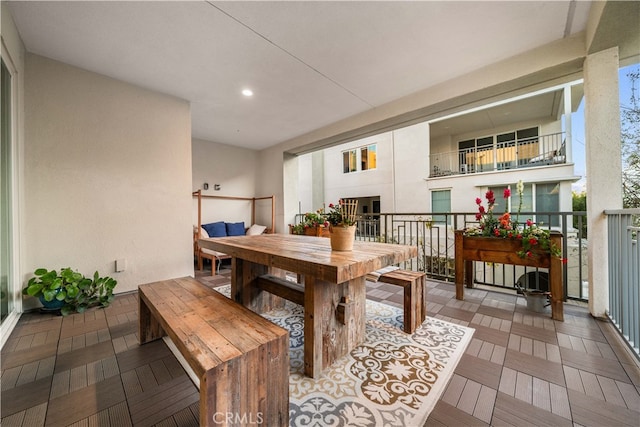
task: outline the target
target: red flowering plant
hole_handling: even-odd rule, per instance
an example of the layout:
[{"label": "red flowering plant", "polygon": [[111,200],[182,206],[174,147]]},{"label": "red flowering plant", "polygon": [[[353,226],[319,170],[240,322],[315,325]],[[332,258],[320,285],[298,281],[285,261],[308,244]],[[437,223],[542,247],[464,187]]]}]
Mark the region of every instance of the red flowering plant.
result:
[{"label": "red flowering plant", "polygon": [[[538,252],[550,253],[553,257],[562,258],[561,249],[551,241],[549,230],[540,227],[529,218],[522,226],[519,221],[522,204],[522,196],[524,188],[523,182],[519,181],[516,187],[520,200],[515,221],[506,208],[504,213],[498,217],[494,216],[495,197],[494,192],[490,190],[486,192],[487,208],[480,198],[476,198],[476,204],[478,208],[476,219],[479,225],[465,229],[464,234],[468,236],[480,236],[515,239],[522,240],[522,249],[516,252],[521,258],[530,257],[535,257]],[[505,188],[503,192],[503,197],[506,201],[511,195],[510,188]],[[565,264],[567,259],[562,259]]]},{"label": "red flowering plant", "polygon": [[309,228],[314,228],[325,225],[324,213],[321,209],[315,212],[308,212],[304,214],[302,221],[294,226],[292,224],[292,234],[305,234],[305,230]]},{"label": "red flowering plant", "polygon": [[329,206],[329,212],[325,216],[326,221],[325,226],[329,225],[334,226],[341,226],[346,227],[356,224],[358,200],[350,200],[340,199],[337,205],[330,203]]}]

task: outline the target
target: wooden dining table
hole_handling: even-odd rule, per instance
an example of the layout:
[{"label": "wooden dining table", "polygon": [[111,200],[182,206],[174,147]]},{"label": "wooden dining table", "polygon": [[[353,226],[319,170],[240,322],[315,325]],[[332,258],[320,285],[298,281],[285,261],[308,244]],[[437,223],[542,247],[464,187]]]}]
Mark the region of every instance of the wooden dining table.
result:
[{"label": "wooden dining table", "polygon": [[283,234],[264,234],[255,236],[241,236],[199,239],[200,246],[230,255],[232,259],[231,296],[234,300],[260,314],[284,303],[280,297],[261,290],[257,285],[259,278],[267,274],[284,278],[287,271],[293,273],[304,286],[304,367],[306,375],[316,378],[337,359],[347,354],[364,341],[366,296],[365,276],[369,273],[387,266],[401,263],[417,256],[417,248],[413,246],[361,241],[355,241],[352,251],[332,251],[329,238]]}]

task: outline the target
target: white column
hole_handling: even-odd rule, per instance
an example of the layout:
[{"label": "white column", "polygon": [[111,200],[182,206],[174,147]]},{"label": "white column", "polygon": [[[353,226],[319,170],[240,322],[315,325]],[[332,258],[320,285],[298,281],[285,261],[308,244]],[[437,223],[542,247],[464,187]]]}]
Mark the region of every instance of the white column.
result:
[{"label": "white column", "polygon": [[589,270],[589,310],[594,317],[603,317],[608,309],[609,300],[608,283],[608,272],[607,223],[603,210],[608,209],[622,209],[621,158],[620,142],[621,138],[618,72],[619,68],[618,47],[615,47],[587,56],[584,67],[587,192],[588,256]]},{"label": "white column", "polygon": [[564,110],[566,138],[565,149],[565,163],[573,163],[572,154],[572,146],[573,142],[572,137],[572,90],[572,86],[566,85],[564,88]]}]

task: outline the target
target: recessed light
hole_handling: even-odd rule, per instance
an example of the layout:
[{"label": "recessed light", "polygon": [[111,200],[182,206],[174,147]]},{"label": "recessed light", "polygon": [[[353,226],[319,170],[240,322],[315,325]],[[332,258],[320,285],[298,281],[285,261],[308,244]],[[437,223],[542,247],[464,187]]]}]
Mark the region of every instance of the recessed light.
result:
[{"label": "recessed light", "polygon": [[253,91],[249,89],[244,89],[243,88],[242,93],[245,97],[249,97],[253,96]]}]

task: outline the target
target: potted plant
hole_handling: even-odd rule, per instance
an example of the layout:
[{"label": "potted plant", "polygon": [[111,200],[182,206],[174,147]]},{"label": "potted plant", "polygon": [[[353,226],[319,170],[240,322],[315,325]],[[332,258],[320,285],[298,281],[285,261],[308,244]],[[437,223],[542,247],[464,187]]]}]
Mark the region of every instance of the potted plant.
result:
[{"label": "potted plant", "polygon": [[[563,310],[562,306],[563,294],[561,270],[562,264],[567,262],[566,258],[562,258],[561,241],[563,235],[540,227],[530,219],[526,220],[524,225],[519,223],[522,201],[523,185],[521,180],[517,185],[520,201],[515,220],[508,211],[498,217],[494,216],[495,194],[491,191],[486,192],[487,208],[484,207],[480,198],[476,198],[478,226],[455,231],[456,277],[456,298],[462,301],[464,293],[463,285],[466,280],[467,287],[472,287],[473,277],[472,261],[477,261],[518,265],[549,269],[552,319],[563,321]],[[506,199],[512,195],[507,187],[502,195]]]},{"label": "potted plant", "polygon": [[323,210],[319,209],[318,211],[305,213],[303,220],[301,223],[294,225],[290,225],[290,233],[293,234],[315,236],[320,236],[324,234],[323,229],[325,226],[325,220]]},{"label": "potted plant", "polygon": [[348,251],[352,250],[355,237],[355,228],[357,213],[358,200],[346,200],[340,199],[337,205],[329,204],[329,211],[325,217],[330,226],[331,237],[331,246],[332,250],[341,251]]},{"label": "potted plant", "polygon": [[[524,184],[520,180],[516,186],[520,201],[515,221],[507,211],[499,217],[494,216],[493,212],[495,201],[495,194],[490,189],[485,195],[487,202],[487,208],[484,207],[480,198],[476,198],[477,209],[476,218],[480,224],[476,227],[471,227],[464,230],[464,236],[468,237],[475,236],[498,238],[515,241],[517,247],[516,254],[521,258],[534,258],[542,254],[547,254],[561,259],[565,264],[567,259],[563,259],[561,249],[551,241],[551,232],[540,227],[530,219],[527,219],[524,225],[519,224],[519,218],[522,205]],[[510,188],[505,188],[502,196],[506,199],[511,196]]]},{"label": "potted plant", "polygon": [[100,277],[96,270],[92,280],[68,267],[60,270],[48,270],[44,268],[39,268],[34,271],[34,275],[23,290],[23,294],[38,298],[46,310],[60,310],[64,316],[75,312],[82,313],[89,307],[98,306],[107,307],[113,299],[113,290],[118,282],[110,277]]}]

